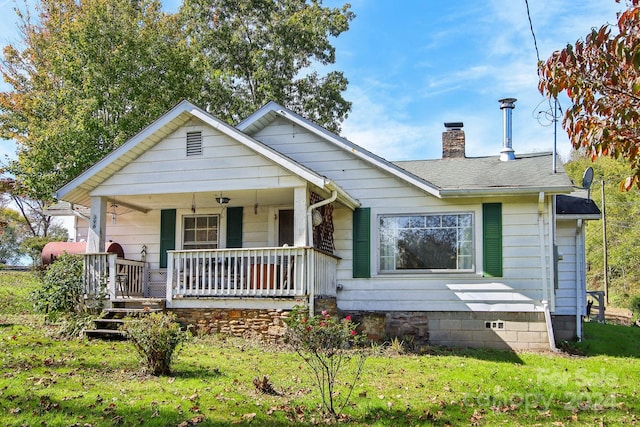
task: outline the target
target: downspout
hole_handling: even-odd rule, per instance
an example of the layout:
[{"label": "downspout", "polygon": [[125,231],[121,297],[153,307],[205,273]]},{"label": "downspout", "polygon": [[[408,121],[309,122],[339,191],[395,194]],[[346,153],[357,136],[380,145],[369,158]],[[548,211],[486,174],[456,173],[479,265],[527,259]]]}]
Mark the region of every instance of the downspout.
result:
[{"label": "downspout", "polygon": [[540,249],[543,294],[542,305],[544,312],[546,325],[548,334],[549,346],[552,351],[558,351],[555,344],[555,340],[549,306],[549,301],[550,293],[548,279],[545,247],[544,220],[544,206],[545,196],[544,192],[540,192],[538,202],[538,221]]},{"label": "downspout", "polygon": [[[326,205],[335,201],[338,195],[337,190],[333,190],[331,195],[328,199],[322,200],[312,205],[307,208],[307,229],[308,227],[307,242],[308,246],[313,246],[313,230],[312,215],[313,209]],[[309,287],[309,308],[310,316],[314,316],[315,306],[314,308],[315,290],[315,283]],[[307,267],[308,277],[310,278],[315,277],[315,271],[313,270],[315,267],[313,260],[308,259]]]},{"label": "downspout", "polygon": [[334,202],[337,198],[337,191],[333,190],[330,198],[323,200],[311,205],[307,208],[307,227],[308,229],[307,242],[309,246],[313,246],[313,234],[312,215],[312,211],[317,208],[328,204]]},{"label": "downspout", "polygon": [[584,260],[584,255],[582,243],[582,234],[583,220],[578,218],[575,238],[576,256],[576,334],[578,341],[582,341],[583,336],[582,313],[582,308],[584,304],[582,300],[582,280],[584,276],[582,271],[583,265],[581,260]]}]

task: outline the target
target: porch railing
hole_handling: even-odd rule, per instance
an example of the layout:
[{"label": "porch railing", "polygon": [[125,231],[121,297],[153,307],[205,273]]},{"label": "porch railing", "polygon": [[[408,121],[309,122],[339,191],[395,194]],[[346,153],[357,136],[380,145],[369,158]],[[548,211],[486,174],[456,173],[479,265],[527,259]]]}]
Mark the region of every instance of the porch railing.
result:
[{"label": "porch railing", "polygon": [[146,263],[139,261],[129,260],[118,258],[116,254],[110,253],[92,253],[90,254],[83,254],[84,258],[84,267],[83,282],[85,295],[91,297],[107,296],[111,299],[122,297],[138,296],[142,296],[146,294]]},{"label": "porch railing", "polygon": [[306,247],[279,247],[273,248],[231,249],[178,251],[169,251],[168,256],[167,299],[186,297],[291,297],[322,293],[328,295],[335,295],[337,258],[331,255]]}]

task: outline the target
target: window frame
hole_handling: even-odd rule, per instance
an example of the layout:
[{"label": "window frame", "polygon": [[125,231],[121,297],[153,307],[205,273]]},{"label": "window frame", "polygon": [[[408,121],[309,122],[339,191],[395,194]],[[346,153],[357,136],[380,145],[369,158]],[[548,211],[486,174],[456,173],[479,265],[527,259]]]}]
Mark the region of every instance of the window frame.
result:
[{"label": "window frame", "polygon": [[[221,239],[222,217],[220,214],[214,213],[205,213],[201,214],[185,214],[181,216],[180,239],[181,237],[182,250],[219,249],[221,248]],[[186,230],[187,232],[186,221],[190,218],[196,218],[196,227],[192,229],[197,233],[198,229],[197,224],[197,218],[216,218],[216,238],[215,247],[199,248],[187,248],[186,245],[198,245],[198,240],[186,242]],[[210,230],[210,227],[205,228]]]},{"label": "window frame", "polygon": [[[477,239],[476,232],[476,212],[472,210],[465,210],[461,211],[431,212],[391,212],[378,214],[376,220],[376,228],[377,260],[378,274],[384,275],[395,274],[405,275],[418,274],[464,274],[475,273],[477,269],[476,252]],[[468,227],[470,234],[470,239],[469,246],[471,249],[469,255],[471,263],[471,267],[467,269],[435,268],[407,269],[383,269],[383,234],[381,224],[382,218],[413,217],[424,217],[437,216],[441,218],[449,215],[469,215],[471,221]],[[461,256],[457,251],[456,256]],[[397,250],[397,243],[394,249]]]}]

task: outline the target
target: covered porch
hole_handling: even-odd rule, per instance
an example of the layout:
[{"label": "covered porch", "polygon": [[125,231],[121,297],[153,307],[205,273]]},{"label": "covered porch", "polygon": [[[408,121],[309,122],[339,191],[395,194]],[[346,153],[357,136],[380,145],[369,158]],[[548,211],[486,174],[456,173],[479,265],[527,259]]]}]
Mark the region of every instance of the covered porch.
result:
[{"label": "covered porch", "polygon": [[336,275],[338,257],[310,247],[277,247],[273,248],[178,250],[168,251],[168,265],[166,269],[150,269],[147,262],[122,259],[111,253],[84,254],[84,279],[85,293],[89,296],[103,296],[111,301],[139,297],[165,298],[167,307],[182,305],[190,300],[210,300],[222,298],[257,298],[290,299],[292,303],[297,299],[312,299],[316,295],[335,297],[337,288]]}]

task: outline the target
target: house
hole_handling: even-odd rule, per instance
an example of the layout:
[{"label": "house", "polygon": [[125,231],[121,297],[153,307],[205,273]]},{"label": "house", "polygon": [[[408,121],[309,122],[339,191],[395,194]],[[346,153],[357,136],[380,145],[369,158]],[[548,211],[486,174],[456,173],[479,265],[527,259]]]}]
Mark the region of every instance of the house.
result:
[{"label": "house", "polygon": [[[552,153],[517,155],[511,146],[511,114],[515,99],[501,100],[505,123],[504,147],[495,157],[467,158],[462,123],[448,124],[443,134],[443,159],[390,162],[271,101],[233,128],[185,100],[55,193],[58,200],[89,208],[85,261],[87,292],[93,292],[104,277],[108,280],[109,298],[160,297],[179,318],[204,330],[240,334],[252,329],[272,338],[283,334],[282,318],[294,305],[307,304],[312,312],[327,309],[335,313],[351,314],[366,334],[375,339],[394,337],[438,345],[530,349],[553,349],[556,340],[580,336],[585,303],[584,221],[600,217],[593,202],[571,194],[575,188],[560,164],[554,173]],[[109,240],[124,247],[125,260],[102,252]]]}]

